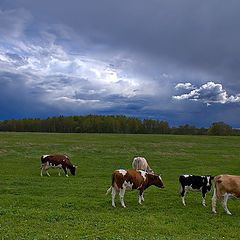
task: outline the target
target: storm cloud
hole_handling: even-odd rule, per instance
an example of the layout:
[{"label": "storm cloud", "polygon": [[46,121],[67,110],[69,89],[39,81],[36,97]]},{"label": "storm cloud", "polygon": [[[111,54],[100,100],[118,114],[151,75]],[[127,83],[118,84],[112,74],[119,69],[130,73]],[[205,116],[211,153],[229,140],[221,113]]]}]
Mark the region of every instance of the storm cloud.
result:
[{"label": "storm cloud", "polygon": [[[77,114],[123,114],[145,118],[155,118],[169,121],[172,125],[188,123],[200,126],[207,126],[214,121],[224,121],[234,126],[239,127],[240,69],[240,50],[238,46],[240,38],[240,16],[238,12],[240,3],[236,1],[214,1],[202,2],[189,0],[179,1],[166,1],[152,0],[147,2],[142,0],[118,1],[105,0],[101,1],[94,0],[84,1],[71,0],[67,1],[48,0],[36,1],[25,0],[11,1],[3,0],[0,4],[0,84],[5,90],[0,102],[0,119],[29,117]],[[21,104],[22,111],[18,110]]]}]

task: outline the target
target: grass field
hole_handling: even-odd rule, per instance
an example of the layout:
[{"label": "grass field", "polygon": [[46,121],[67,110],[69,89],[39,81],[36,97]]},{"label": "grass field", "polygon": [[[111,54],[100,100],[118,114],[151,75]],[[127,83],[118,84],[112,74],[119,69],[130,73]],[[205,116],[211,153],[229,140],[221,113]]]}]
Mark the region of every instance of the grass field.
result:
[{"label": "grass field", "polygon": [[[224,213],[222,207],[218,204],[218,215],[211,214],[211,202],[212,192],[208,194],[206,199],[207,207],[201,207],[201,193],[188,193],[186,199],[187,206],[184,208],[181,204],[179,193],[178,176],[185,173],[198,174],[210,174],[215,175],[225,173],[240,175],[240,137],[179,136],[157,135],[125,135],[103,134],[53,134],[31,133],[0,133],[0,239],[165,239],[169,240],[178,239],[240,239],[240,201],[229,200],[229,208],[233,215],[229,216]],[[117,206],[114,210],[111,206],[111,195],[105,195],[107,189],[111,183],[111,173],[116,169],[122,168],[126,169],[131,168],[132,158],[137,155],[145,156],[155,172],[161,173],[166,189],[151,187],[145,191],[145,201],[143,205],[139,205],[137,201],[138,191],[127,192],[125,196],[126,209],[120,208],[119,198],[116,199]],[[51,177],[40,177],[40,155],[53,153],[65,154],[69,155],[73,163],[78,165],[77,175],[67,178],[63,175],[58,178],[56,169],[50,170]]]}]

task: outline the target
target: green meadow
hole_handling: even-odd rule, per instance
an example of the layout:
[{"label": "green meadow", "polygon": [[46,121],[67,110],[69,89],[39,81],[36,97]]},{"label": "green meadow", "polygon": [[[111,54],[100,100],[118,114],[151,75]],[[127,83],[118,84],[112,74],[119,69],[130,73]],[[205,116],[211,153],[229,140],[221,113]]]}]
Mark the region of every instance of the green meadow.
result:
[{"label": "green meadow", "polygon": [[[178,178],[179,174],[191,174],[202,175],[207,174],[216,175],[225,173],[240,175],[240,137],[181,136],[165,135],[129,135],[107,134],[64,134],[30,133],[0,133],[0,239],[116,239],[164,239],[168,240],[183,239],[240,239],[240,201],[230,200],[228,206],[233,215],[227,216],[218,202],[218,214],[214,215],[211,212],[211,202],[212,192],[208,193],[206,199],[207,208],[201,205],[201,193],[188,193],[186,197],[186,207],[182,206],[179,190]],[[159,189],[153,186],[145,191],[145,201],[143,205],[138,204],[138,191],[126,192],[125,196],[126,210],[120,207],[119,197],[117,195],[115,210],[111,206],[111,195],[105,195],[107,189],[111,184],[111,173],[118,168],[129,169],[134,156],[145,156],[151,167],[156,173],[160,173],[165,184],[165,189]],[[57,154],[68,154],[72,162],[78,166],[77,175],[66,178],[63,173],[59,178],[56,169],[49,170],[51,177],[40,177],[40,157],[44,154]]]}]

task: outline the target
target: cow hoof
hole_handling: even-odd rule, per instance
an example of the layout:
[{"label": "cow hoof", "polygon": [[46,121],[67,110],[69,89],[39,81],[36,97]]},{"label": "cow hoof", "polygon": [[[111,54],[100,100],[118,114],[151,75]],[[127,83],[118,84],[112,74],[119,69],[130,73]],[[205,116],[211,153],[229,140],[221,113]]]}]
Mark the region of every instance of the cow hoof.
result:
[{"label": "cow hoof", "polygon": [[225,212],[229,215],[232,215],[231,212]]},{"label": "cow hoof", "polygon": [[122,205],[122,208],[126,208],[125,204],[123,207]]},{"label": "cow hoof", "polygon": [[212,210],[213,215],[214,214],[217,214],[216,210]]}]

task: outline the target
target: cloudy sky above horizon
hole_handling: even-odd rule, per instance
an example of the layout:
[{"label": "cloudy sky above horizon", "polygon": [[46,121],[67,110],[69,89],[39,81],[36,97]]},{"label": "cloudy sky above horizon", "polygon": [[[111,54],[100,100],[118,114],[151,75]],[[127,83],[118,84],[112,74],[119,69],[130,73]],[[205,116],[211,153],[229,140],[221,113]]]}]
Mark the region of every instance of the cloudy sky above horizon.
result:
[{"label": "cloudy sky above horizon", "polygon": [[200,127],[208,127],[212,122],[222,121],[234,127],[240,127],[240,43],[240,2],[236,0],[212,0],[208,1],[180,0],[123,0],[119,1],[105,0],[61,0],[42,1],[22,0],[1,0],[0,5],[0,120],[16,118],[36,117],[45,118],[49,116],[99,114],[104,115],[121,114],[143,118],[152,118],[168,121],[172,127],[182,124],[190,124]]}]

